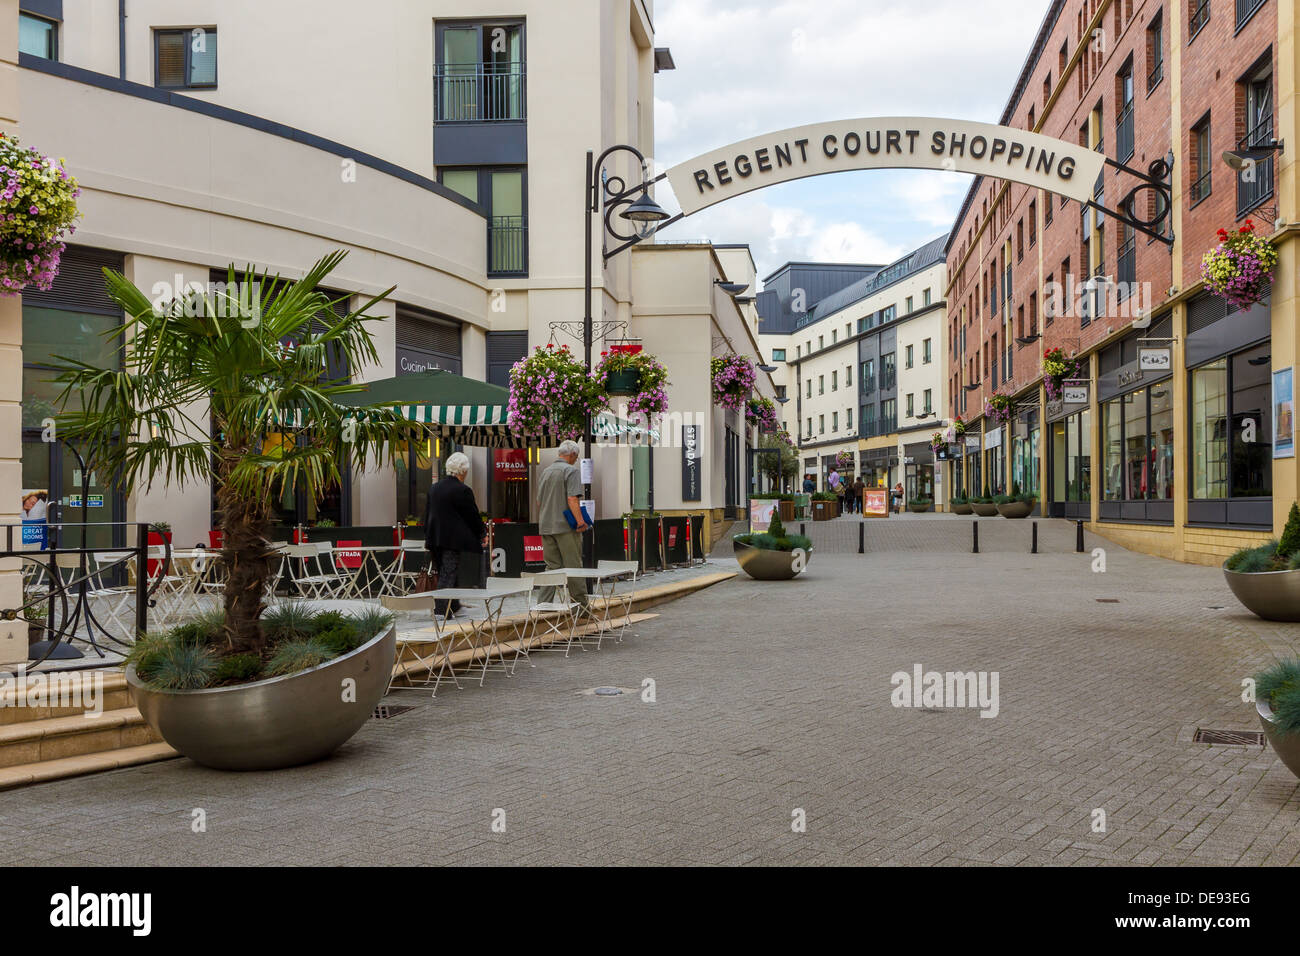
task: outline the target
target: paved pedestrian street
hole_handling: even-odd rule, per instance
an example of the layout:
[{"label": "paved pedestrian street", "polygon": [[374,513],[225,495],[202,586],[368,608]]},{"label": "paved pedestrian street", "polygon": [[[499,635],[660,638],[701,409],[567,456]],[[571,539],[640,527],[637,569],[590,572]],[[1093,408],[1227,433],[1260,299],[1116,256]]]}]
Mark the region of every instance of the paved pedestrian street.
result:
[{"label": "paved pedestrian street", "polygon": [[[1297,628],[1255,619],[1232,599],[1220,571],[1137,555],[1089,535],[1086,554],[1073,553],[1074,525],[1040,521],[1042,554],[1028,554],[1029,523],[989,519],[980,555],[969,553],[969,519],[943,518],[868,525],[868,553],[814,553],[807,574],[790,583],[760,583],[741,576],[663,606],[621,644],[581,653],[536,655],[534,666],[438,696],[405,690],[388,699],[416,707],[388,720],[373,720],[330,760],[274,773],[218,773],[181,759],[0,794],[0,857],[15,864],[1022,864],[1295,864],[1300,861],[1300,785],[1271,752],[1258,746],[1212,746],[1192,741],[1197,728],[1259,730],[1240,683],[1277,655],[1297,651]],[[985,672],[984,690],[996,690],[996,716],[982,717],[978,706],[952,707],[899,692],[891,677],[921,672]],[[624,689],[617,697],[590,693],[598,686]]]}]

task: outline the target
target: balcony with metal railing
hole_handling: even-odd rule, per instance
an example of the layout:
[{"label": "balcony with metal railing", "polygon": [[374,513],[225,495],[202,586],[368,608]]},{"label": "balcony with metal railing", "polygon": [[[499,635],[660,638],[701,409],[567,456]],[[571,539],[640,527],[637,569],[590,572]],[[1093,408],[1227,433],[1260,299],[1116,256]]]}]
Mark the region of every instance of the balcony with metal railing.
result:
[{"label": "balcony with metal railing", "polygon": [[1116,134],[1117,146],[1116,158],[1119,163],[1126,163],[1134,154],[1135,149],[1134,132],[1134,109],[1131,100],[1124,108],[1117,120]]},{"label": "balcony with metal railing", "polygon": [[488,64],[474,66],[457,64],[439,65],[435,68],[435,121],[439,123],[506,122],[526,120],[526,71],[523,61],[498,65]]},{"label": "balcony with metal railing", "polygon": [[1251,16],[1264,5],[1264,0],[1235,0],[1235,24],[1237,29],[1240,29]]},{"label": "balcony with metal railing", "polygon": [[[1259,205],[1274,194],[1274,157],[1271,153],[1252,160],[1244,169],[1237,172],[1237,211],[1239,217]],[[1273,140],[1273,119],[1270,115],[1247,133],[1238,148],[1248,150],[1271,144]]]},{"label": "balcony with metal railing", "polygon": [[488,276],[524,276],[528,273],[527,218],[519,216],[490,217],[488,225]]}]

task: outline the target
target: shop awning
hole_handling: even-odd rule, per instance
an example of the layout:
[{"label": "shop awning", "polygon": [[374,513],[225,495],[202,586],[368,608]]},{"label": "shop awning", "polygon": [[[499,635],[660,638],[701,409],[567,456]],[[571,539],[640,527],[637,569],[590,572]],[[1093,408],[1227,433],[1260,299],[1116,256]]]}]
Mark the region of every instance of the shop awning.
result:
[{"label": "shop awning", "polygon": [[[336,403],[344,406],[381,405],[393,407],[404,417],[435,435],[470,447],[517,448],[558,446],[559,440],[547,435],[524,436],[513,433],[508,426],[509,389],[440,369],[365,383],[364,390],[339,396]],[[616,441],[626,436],[658,438],[657,433],[604,412],[593,421],[593,432],[597,438]]]}]

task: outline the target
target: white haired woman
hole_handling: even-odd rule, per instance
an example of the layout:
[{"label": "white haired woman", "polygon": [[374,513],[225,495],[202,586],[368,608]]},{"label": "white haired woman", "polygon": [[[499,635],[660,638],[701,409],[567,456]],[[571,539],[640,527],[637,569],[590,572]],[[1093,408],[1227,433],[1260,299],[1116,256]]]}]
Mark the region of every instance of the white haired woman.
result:
[{"label": "white haired woman", "polygon": [[[468,456],[456,451],[446,461],[444,477],[432,486],[428,495],[426,513],[426,546],[438,571],[439,588],[458,587],[461,553],[482,554],[482,542],[486,532],[473,492],[464,482],[470,467]],[[436,612],[444,616],[460,609],[459,601],[437,601]]]}]

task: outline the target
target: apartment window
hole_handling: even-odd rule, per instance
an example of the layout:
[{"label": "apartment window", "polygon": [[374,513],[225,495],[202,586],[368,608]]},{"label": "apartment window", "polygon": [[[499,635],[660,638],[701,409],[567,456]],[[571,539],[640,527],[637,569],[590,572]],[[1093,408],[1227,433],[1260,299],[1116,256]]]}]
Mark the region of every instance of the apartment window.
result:
[{"label": "apartment window", "polygon": [[[1241,142],[1244,147],[1266,146],[1272,142],[1274,134],[1272,80],[1272,68],[1270,62],[1248,80],[1240,85],[1238,102],[1244,101],[1245,108]],[[1274,155],[1269,151],[1247,168],[1237,173],[1237,210],[1240,217],[1273,195]]]},{"label": "apartment window", "polygon": [[1032,249],[1036,242],[1037,236],[1037,210],[1036,201],[1030,201],[1027,218],[1028,222],[1028,245]]},{"label": "apartment window", "polygon": [[823,414],[818,416],[818,435],[824,434],[825,430],[825,415]]},{"label": "apartment window", "polygon": [[1133,96],[1133,61],[1131,55],[1118,74],[1116,88],[1117,95],[1116,146],[1116,156],[1118,161],[1123,163],[1131,159],[1134,153]]},{"label": "apartment window", "polygon": [[1188,0],[1189,6],[1189,16],[1188,20],[1189,40],[1194,38],[1207,23],[1210,15],[1210,0]]},{"label": "apartment window", "polygon": [[1062,45],[1059,52],[1059,72],[1063,78],[1069,61],[1069,44],[1067,39]]},{"label": "apartment window", "polygon": [[1148,67],[1147,88],[1149,94],[1159,84],[1163,77],[1163,11],[1157,13],[1146,32],[1147,60]]},{"label": "apartment window", "polygon": [[1044,228],[1053,222],[1054,208],[1050,194],[1049,194],[1044,206]]},{"label": "apartment window", "polygon": [[832,344],[835,344],[838,340],[838,330],[832,330]]},{"label": "apartment window", "polygon": [[923,398],[922,413],[928,415],[933,411],[932,402],[932,389],[925,389],[923,393]]},{"label": "apartment window", "polygon": [[19,13],[18,52],[57,61],[57,25],[54,21],[24,13]]},{"label": "apartment window", "polygon": [[838,370],[832,372],[832,390],[833,392],[838,390]]},{"label": "apartment window", "polygon": [[817,344],[818,350],[824,349],[824,336],[818,336],[817,340],[818,346]]},{"label": "apartment window", "polygon": [[890,305],[881,312],[881,324],[890,322],[895,319],[897,314],[896,305]]},{"label": "apartment window", "polygon": [[1031,292],[1028,301],[1028,312],[1029,318],[1028,335],[1033,336],[1038,334],[1037,292]]},{"label": "apartment window", "polygon": [[1032,105],[1029,107],[1026,127],[1028,131],[1033,131],[1035,127],[1035,109]]},{"label": "apartment window", "polygon": [[913,302],[914,300],[912,296],[908,296],[905,301],[906,303],[906,313],[910,314],[910,313],[914,311],[914,307]]},{"label": "apartment window", "polygon": [[923,340],[923,355],[922,360],[923,364],[930,364],[932,361],[932,339],[927,338]]},{"label": "apartment window", "polygon": [[786,349],[772,349],[772,362],[782,362],[786,361]]},{"label": "apartment window", "polygon": [[853,430],[853,410],[850,408],[846,410],[846,430],[851,431]]},{"label": "apartment window", "polygon": [[832,433],[838,432],[839,428],[839,419],[838,412],[832,412]]},{"label": "apartment window", "polygon": [[853,383],[852,380],[852,365],[846,367],[846,373],[845,382],[846,388],[851,387]]},{"label": "apartment window", "polygon": [[861,407],[860,427],[863,435],[867,437],[873,436],[875,432],[875,411],[876,407],[873,403],[872,405],[865,405]]},{"label": "apartment window", "polygon": [[182,30],[155,30],[155,87],[169,89],[208,89],[217,87],[217,28],[196,27]]},{"label": "apartment window", "polygon": [[1054,289],[1055,283],[1054,276],[1049,273],[1045,285],[1045,293],[1044,308],[1045,326],[1049,326],[1053,323],[1055,315],[1060,308],[1062,296],[1058,290]]},{"label": "apartment window", "polygon": [[852,323],[846,323],[845,330],[846,338],[851,337],[852,335]]},{"label": "apartment window", "polygon": [[930,306],[932,299],[932,290],[929,288],[925,288],[922,295],[923,306]]},{"label": "apartment window", "polygon": [[1046,107],[1047,102],[1050,100],[1052,91],[1052,76],[1050,70],[1046,75],[1043,82],[1043,96],[1044,106]]},{"label": "apartment window", "polygon": [[906,414],[907,418],[913,418],[915,414],[914,399],[914,393],[906,393]]},{"label": "apartment window", "polygon": [[805,343],[804,349],[806,354],[811,354],[812,350],[811,341],[810,339],[809,341]]},{"label": "apartment window", "polygon": [[905,348],[905,368],[910,369],[914,367],[913,354],[914,347],[908,344]]},{"label": "apartment window", "polygon": [[1118,251],[1117,270],[1117,294],[1120,299],[1125,299],[1136,282],[1136,233],[1133,227],[1124,222],[1120,224],[1120,243]]},{"label": "apartment window", "polygon": [[1268,497],[1272,495],[1272,414],[1270,410],[1271,366],[1268,358],[1270,346],[1266,344],[1193,369],[1191,374],[1192,497],[1198,499],[1219,499],[1245,497]]},{"label": "apartment window", "polygon": [[881,381],[880,385],[882,389],[890,389],[894,387],[896,383],[896,353],[893,352],[885,354],[881,357],[882,365]]},{"label": "apartment window", "polygon": [[813,421],[810,416],[807,420],[807,434],[810,438],[813,434]]},{"label": "apartment window", "polygon": [[1023,261],[1024,255],[1024,219],[1022,218],[1017,222],[1016,231],[1016,239],[1017,261]]},{"label": "apartment window", "polygon": [[824,394],[825,375],[818,375],[818,395]]},{"label": "apartment window", "polygon": [[887,434],[895,430],[897,425],[897,404],[896,399],[888,399],[881,402],[881,413],[879,434]]},{"label": "apartment window", "polygon": [[806,395],[807,399],[812,397],[812,382],[811,378],[807,382]]},{"label": "apartment window", "polygon": [[801,357],[802,347],[800,346],[796,346],[796,357],[797,359]]},{"label": "apartment window", "polygon": [[444,168],[439,170],[439,182],[484,208],[488,224],[488,276],[525,276],[528,271],[526,172],[523,168],[483,167],[479,168]]},{"label": "apartment window", "polygon": [[435,69],[437,122],[520,121],[526,119],[526,81],[523,22],[439,24],[437,41],[438,59]]},{"label": "apartment window", "polygon": [[1194,205],[1204,200],[1211,194],[1212,182],[1211,134],[1210,117],[1208,115],[1191,129],[1191,201]]}]

